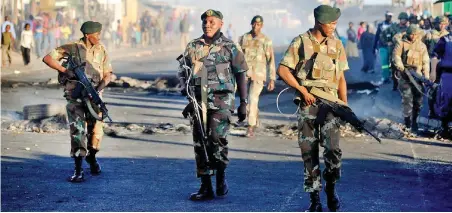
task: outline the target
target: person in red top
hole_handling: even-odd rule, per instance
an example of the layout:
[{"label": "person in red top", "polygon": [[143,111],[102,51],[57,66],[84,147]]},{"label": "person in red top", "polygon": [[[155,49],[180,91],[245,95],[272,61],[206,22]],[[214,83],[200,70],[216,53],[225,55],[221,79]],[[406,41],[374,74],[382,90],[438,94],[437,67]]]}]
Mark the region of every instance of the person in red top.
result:
[{"label": "person in red top", "polygon": [[360,39],[362,34],[366,31],[367,23],[365,22],[360,22],[360,27],[358,28],[357,37],[359,41]]}]

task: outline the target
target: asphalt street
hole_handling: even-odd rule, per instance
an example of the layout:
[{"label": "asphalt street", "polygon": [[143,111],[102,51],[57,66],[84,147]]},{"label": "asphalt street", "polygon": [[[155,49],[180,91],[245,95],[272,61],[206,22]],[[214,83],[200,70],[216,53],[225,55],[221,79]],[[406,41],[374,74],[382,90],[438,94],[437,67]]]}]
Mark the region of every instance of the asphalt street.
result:
[{"label": "asphalt street", "polygon": [[[1,135],[1,211],[8,211],[297,211],[302,211],[309,204],[309,195],[303,192],[303,180],[301,154],[296,141],[259,135],[254,140],[230,135],[229,142],[231,163],[227,171],[230,193],[228,197],[203,203],[188,201],[188,195],[198,189],[199,183],[195,176],[195,166],[191,135],[173,134],[131,134],[118,137],[105,136],[99,156],[104,172],[95,178],[87,172],[86,182],[79,184],[71,184],[65,180],[73,172],[73,163],[69,156],[69,133],[41,134],[2,130]],[[338,191],[343,203],[342,211],[452,211],[450,196],[452,192],[452,154],[452,143],[427,139],[397,140],[383,139],[382,145],[367,137],[363,138],[342,138],[341,145],[343,152],[342,177],[338,185]],[[157,95],[144,92],[131,92],[106,89],[105,96],[112,118],[117,122],[126,122],[139,124],[172,123],[188,123],[180,114],[187,101],[182,97]],[[52,103],[65,104],[61,90],[47,88],[19,87],[15,88],[2,88],[2,119],[11,119],[28,104]],[[133,59],[122,59],[127,61],[115,68],[120,74],[128,76],[134,73],[158,74],[162,71],[175,72],[173,53],[158,58],[137,57]],[[275,108],[276,93],[264,93],[260,103],[262,122],[273,124],[293,122],[295,118],[279,114]],[[366,116],[383,116],[384,112],[375,108],[375,95],[350,95],[350,105],[358,114]],[[362,62],[357,58],[349,61],[352,69],[346,73],[349,83],[379,79],[378,74],[366,74],[359,71]],[[21,76],[23,80],[33,81],[40,77],[31,74]],[[287,96],[284,105],[287,112],[294,110]],[[326,195],[322,192],[322,203],[326,207]],[[151,66],[153,60],[161,61],[159,66]],[[387,93],[388,100],[399,97]],[[132,64],[140,68],[132,68]]]}]

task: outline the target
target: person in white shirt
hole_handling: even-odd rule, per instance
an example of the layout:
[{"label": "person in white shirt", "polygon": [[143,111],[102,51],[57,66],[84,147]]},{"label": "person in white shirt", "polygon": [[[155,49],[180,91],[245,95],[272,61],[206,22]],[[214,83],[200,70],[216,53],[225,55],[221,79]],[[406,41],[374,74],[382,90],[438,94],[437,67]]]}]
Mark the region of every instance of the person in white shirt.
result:
[{"label": "person in white shirt", "polygon": [[22,31],[21,36],[20,45],[21,43],[21,50],[25,66],[27,66],[30,62],[30,52],[32,47],[34,47],[34,42],[33,33],[30,29],[30,24],[26,23],[25,26],[25,30]]}]

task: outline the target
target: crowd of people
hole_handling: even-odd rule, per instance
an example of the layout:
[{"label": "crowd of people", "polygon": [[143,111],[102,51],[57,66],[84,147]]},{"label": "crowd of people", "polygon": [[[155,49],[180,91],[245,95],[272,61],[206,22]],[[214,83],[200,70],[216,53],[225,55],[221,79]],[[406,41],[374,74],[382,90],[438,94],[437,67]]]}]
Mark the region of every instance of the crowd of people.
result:
[{"label": "crowd of people", "polygon": [[[348,58],[355,58],[359,57],[358,47],[362,49],[363,61],[362,72],[375,72],[375,60],[379,57],[381,65],[381,83],[386,84],[392,83],[393,91],[400,90],[402,98],[402,108],[405,125],[415,133],[419,130],[417,121],[422,105],[422,98],[427,90],[429,95],[429,117],[438,119],[442,121],[441,130],[437,135],[443,138],[450,138],[450,132],[448,132],[448,124],[451,120],[447,113],[450,107],[450,101],[451,91],[447,90],[446,82],[450,81],[449,74],[452,70],[452,62],[447,61],[452,58],[451,49],[452,15],[448,13],[433,18],[427,10],[421,15],[411,14],[402,11],[397,17],[400,22],[393,22],[393,13],[387,11],[383,22],[377,24],[376,31],[374,25],[362,21],[356,33],[353,23],[349,23],[346,42],[343,42],[346,47],[346,53]],[[425,79],[424,83],[418,79],[414,81],[404,74],[410,68]],[[425,89],[422,85],[436,84]]]},{"label": "crowd of people", "polygon": [[[37,58],[41,58],[51,50],[58,46],[80,39],[82,36],[79,31],[80,25],[83,21],[82,18],[72,19],[59,9],[53,17],[51,13],[43,12],[34,16],[30,14],[26,20],[18,20],[17,23],[13,23],[9,16],[5,16],[5,20],[2,25],[2,67],[10,66],[12,62],[11,51],[20,51],[22,54],[25,67],[30,63],[32,55],[36,55]],[[116,20],[111,23],[105,23],[102,32],[102,41],[108,50],[120,48],[126,46],[134,48],[141,47],[148,47],[152,45],[169,45],[180,39],[181,50],[188,42],[191,23],[189,15],[177,13],[174,9],[169,16],[167,11],[162,10],[155,16],[151,16],[149,11],[145,11],[137,20],[124,26],[121,20]]]},{"label": "crowd of people", "polygon": [[55,47],[75,39],[79,36],[77,28],[79,27],[78,23],[79,19],[72,20],[68,17],[63,15],[62,11],[60,9],[53,18],[50,13],[44,12],[37,13],[37,16],[29,15],[26,20],[18,20],[17,24],[11,21],[9,16],[5,16],[5,20],[2,25],[2,52],[3,56],[2,66],[10,66],[12,62],[11,53],[12,50],[16,50],[22,53],[24,65],[27,66],[31,60],[31,52],[39,58],[41,58],[45,52],[46,53]]}]

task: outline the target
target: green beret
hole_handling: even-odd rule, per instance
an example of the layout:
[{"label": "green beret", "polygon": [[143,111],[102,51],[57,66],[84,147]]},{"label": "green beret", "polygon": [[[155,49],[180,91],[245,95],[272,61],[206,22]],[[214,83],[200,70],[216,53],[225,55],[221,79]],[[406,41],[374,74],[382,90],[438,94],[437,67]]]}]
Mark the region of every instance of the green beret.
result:
[{"label": "green beret", "polygon": [[408,14],[405,12],[401,12],[398,17],[399,20],[402,19],[408,20],[409,18]]},{"label": "green beret", "polygon": [[341,12],[339,8],[334,8],[328,5],[321,5],[314,9],[314,14],[315,20],[316,20],[322,24],[328,24],[337,20],[338,20],[341,15]]},{"label": "green beret", "polygon": [[94,33],[99,32],[102,30],[102,24],[101,24],[98,22],[88,21],[83,23],[80,29],[83,34],[90,34]]},{"label": "green beret", "polygon": [[252,24],[256,22],[263,22],[263,17],[259,15],[257,15],[252,18],[251,23]]},{"label": "green beret", "polygon": [[408,35],[417,34],[421,33],[422,30],[416,25],[415,24],[411,24],[407,29],[406,34]]},{"label": "green beret", "polygon": [[434,22],[437,23],[448,23],[449,21],[449,19],[447,17],[443,16],[439,16],[435,18]]},{"label": "green beret", "polygon": [[201,15],[201,20],[203,20],[208,17],[211,16],[217,17],[218,18],[222,20],[223,19],[223,15],[222,14],[220,11],[217,11],[215,10],[210,9],[208,10]]}]

